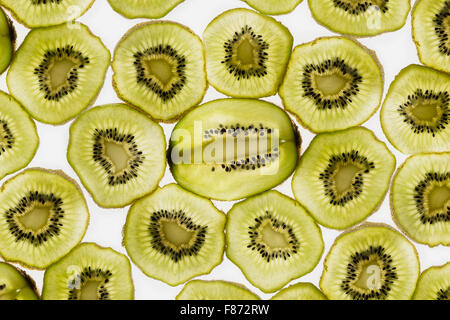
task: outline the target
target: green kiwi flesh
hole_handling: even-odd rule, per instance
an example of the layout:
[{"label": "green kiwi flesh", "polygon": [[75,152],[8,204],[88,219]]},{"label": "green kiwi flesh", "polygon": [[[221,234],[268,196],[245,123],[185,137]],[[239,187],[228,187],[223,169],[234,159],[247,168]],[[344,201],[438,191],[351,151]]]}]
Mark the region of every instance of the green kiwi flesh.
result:
[{"label": "green kiwi flesh", "polygon": [[107,0],[111,6],[115,11],[129,19],[140,18],[158,19],[163,17],[168,14],[171,10],[184,1],[185,0]]},{"label": "green kiwi flesh", "polygon": [[445,265],[438,267],[431,267],[424,271],[419,278],[413,298],[415,300],[450,300],[450,263],[446,263]]},{"label": "green kiwi flesh", "polygon": [[326,296],[314,285],[310,283],[297,283],[281,290],[270,299],[273,300],[327,300]]},{"label": "green kiwi flesh", "polygon": [[37,292],[36,286],[33,280],[22,271],[9,264],[0,261],[0,300],[39,300],[39,295]]},{"label": "green kiwi flesh", "polygon": [[15,41],[15,31],[12,23],[6,15],[0,7],[0,53],[1,51],[0,60],[0,75],[6,70],[10,63],[12,58],[14,49]]},{"label": "green kiwi flesh", "polygon": [[187,283],[179,294],[177,295],[176,300],[260,300],[260,298],[242,285],[224,281],[214,281],[194,280]]},{"label": "green kiwi flesh", "polygon": [[243,0],[250,6],[256,10],[264,14],[273,15],[277,15],[286,14],[294,10],[303,0]]}]

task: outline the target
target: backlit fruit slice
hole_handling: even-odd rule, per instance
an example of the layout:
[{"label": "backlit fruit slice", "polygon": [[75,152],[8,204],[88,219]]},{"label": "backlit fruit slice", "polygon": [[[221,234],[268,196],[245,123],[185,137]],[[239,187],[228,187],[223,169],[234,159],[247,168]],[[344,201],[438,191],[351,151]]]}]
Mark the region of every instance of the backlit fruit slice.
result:
[{"label": "backlit fruit slice", "polygon": [[147,116],[123,104],[113,104],[93,108],[79,116],[71,126],[69,144],[67,156],[69,162],[80,178],[83,184],[92,195],[96,203],[103,207],[123,207],[153,191],[158,185],[165,172],[166,160],[165,154],[166,144],[164,133],[161,127]]},{"label": "backlit fruit slice", "polygon": [[172,173],[175,179],[182,187],[200,195],[217,200],[237,200],[272,188],[279,184],[291,175],[297,163],[300,138],[289,117],[283,110],[268,102],[246,99],[223,99],[209,102],[187,114],[175,127],[172,133],[169,151],[169,156]]},{"label": "backlit fruit slice", "polygon": [[168,14],[172,9],[184,1],[185,0],[108,0],[111,6],[115,11],[124,16],[131,19],[136,18],[143,18],[156,19],[161,18]]},{"label": "backlit fruit slice", "polygon": [[297,283],[282,290],[272,297],[271,300],[327,300],[326,296],[320,291],[317,287],[310,283]]},{"label": "backlit fruit slice", "polygon": [[417,65],[410,65],[402,70],[391,84],[381,110],[381,124],[384,132],[392,145],[405,154],[423,152],[437,152],[450,150],[450,75],[436,71],[430,68]]},{"label": "backlit fruit slice", "polygon": [[35,283],[26,273],[6,263],[0,262],[0,300],[39,300],[39,295],[38,295]]},{"label": "backlit fruit slice", "polygon": [[1,91],[0,92],[0,179],[23,168],[28,165],[35,155],[39,142],[39,138],[36,130],[36,126],[34,122],[18,102],[12,97]]},{"label": "backlit fruit slice", "polygon": [[374,114],[380,105],[383,91],[383,77],[375,53],[363,47],[350,39],[343,37],[333,37],[331,38],[321,38],[295,48],[288,66],[287,71],[279,92],[286,109],[294,114],[302,124],[314,132],[336,131],[359,125],[364,122]]},{"label": "backlit fruit slice", "polygon": [[15,40],[16,36],[14,28],[12,23],[0,7],[0,53],[1,51],[0,58],[0,74],[6,70],[9,65],[12,58],[15,45]]},{"label": "backlit fruit slice", "polygon": [[38,169],[27,169],[4,183],[0,197],[0,255],[7,261],[19,262],[23,265],[39,269],[44,269],[61,258],[80,242],[84,235],[88,225],[89,217],[88,209],[83,195],[76,185],[65,176],[63,172]]},{"label": "backlit fruit slice", "polygon": [[446,0],[418,0],[412,14],[412,21],[413,37],[417,46],[419,57],[422,63],[436,69],[450,73],[450,1]]},{"label": "backlit fruit slice", "polygon": [[406,300],[411,298],[420,272],[420,267],[416,249],[406,238],[386,225],[378,224],[365,224],[360,227],[344,233],[336,240],[324,262],[324,270],[320,282],[320,287],[327,297],[332,300]]},{"label": "backlit fruit slice", "polygon": [[19,48],[7,74],[7,83],[10,93],[19,100],[32,117],[42,122],[53,124],[60,124],[74,117],[95,100],[104,82],[105,74],[110,62],[110,54],[99,38],[93,35],[86,26],[79,24],[75,26],[65,24],[53,27],[35,29],[29,32],[20,48]]},{"label": "backlit fruit slice", "polygon": [[227,244],[227,257],[240,268],[250,282],[264,292],[275,292],[292,280],[312,271],[317,264],[323,252],[324,246],[320,229],[314,221],[298,203],[276,191],[269,191],[247,199],[234,205],[227,215],[228,217],[226,230]]},{"label": "backlit fruit slice", "polygon": [[110,248],[104,248],[92,243],[82,243],[71,251],[68,255],[47,269],[44,276],[44,283],[42,297],[45,300],[133,300],[134,296],[134,287],[131,274],[131,266],[127,257]]},{"label": "backlit fruit slice", "polygon": [[399,169],[393,181],[391,196],[391,205],[395,222],[415,241],[433,246],[440,245],[450,245],[450,153],[421,154],[410,157],[405,162]]},{"label": "backlit fruit slice", "polygon": [[329,228],[342,229],[359,223],[376,210],[388,190],[390,179],[395,169],[396,163],[394,156],[383,142],[379,141],[371,131],[362,127],[358,127],[332,133],[323,133],[316,136],[299,161],[299,165],[292,181],[293,192],[295,197],[311,214],[319,223]]},{"label": "backlit fruit slice", "polygon": [[410,0],[309,0],[309,5],[313,16],[318,22],[331,30],[339,33],[360,36],[373,36],[383,33],[397,30],[404,26],[410,10]]},{"label": "backlit fruit slice", "polygon": [[207,85],[206,77],[204,48],[201,39],[185,26],[173,22],[157,21],[137,25],[126,33],[115,49],[114,57],[112,65],[114,72],[113,80],[116,91],[120,98],[142,109],[148,113],[155,119],[168,122],[177,120],[186,111],[200,103],[206,91]]},{"label": "backlit fruit slice", "polygon": [[290,12],[294,10],[303,0],[243,0],[250,6],[256,10],[264,14],[275,15],[285,14]]},{"label": "backlit fruit slice", "polygon": [[203,38],[206,50],[206,55],[208,78],[209,83],[220,92],[233,97],[257,98],[276,94],[279,86],[284,75],[286,66],[292,49],[293,39],[289,30],[279,22],[272,18],[247,9],[232,9],[221,14],[210,23],[204,31]]},{"label": "backlit fruit slice", "polygon": [[177,295],[176,300],[260,300],[260,298],[242,285],[224,281],[213,281],[193,280],[186,284],[180,293]]},{"label": "backlit fruit slice", "polygon": [[132,261],[138,265],[144,273],[151,277],[161,280],[173,286],[181,284],[196,276],[208,273],[222,261],[225,243],[224,235],[225,221],[225,215],[215,207],[210,200],[195,195],[174,184],[170,184],[139,200],[130,207],[124,231],[124,244]]},{"label": "backlit fruit slice", "polygon": [[450,300],[450,262],[440,267],[431,267],[423,272],[419,278],[413,298],[415,300]]}]

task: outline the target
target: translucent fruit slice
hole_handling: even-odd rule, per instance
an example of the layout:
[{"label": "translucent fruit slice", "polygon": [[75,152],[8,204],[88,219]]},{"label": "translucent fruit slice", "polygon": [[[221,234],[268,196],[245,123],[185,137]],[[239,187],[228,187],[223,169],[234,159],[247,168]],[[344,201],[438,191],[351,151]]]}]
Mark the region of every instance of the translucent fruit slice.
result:
[{"label": "translucent fruit slice", "polygon": [[36,288],[35,282],[24,272],[6,263],[0,262],[0,300],[39,300],[39,295]]},{"label": "translucent fruit slice", "polygon": [[250,6],[256,10],[264,14],[272,15],[276,15],[285,14],[290,12],[294,10],[303,0],[243,0]]},{"label": "translucent fruit slice", "polygon": [[415,300],[450,300],[450,262],[440,267],[431,267],[423,272],[419,278],[413,298]]},{"label": "translucent fruit slice", "polygon": [[11,21],[6,15],[0,7],[0,53],[1,51],[0,60],[0,74],[6,70],[9,65],[12,58],[15,45],[15,40],[16,36],[14,28]]},{"label": "translucent fruit slice", "polygon": [[287,110],[295,114],[301,123],[314,132],[336,131],[359,125],[364,122],[374,114],[380,105],[383,91],[383,76],[374,53],[363,47],[352,40],[342,37],[333,37],[331,38],[321,38],[309,43],[295,47],[292,55],[279,93]]},{"label": "translucent fruit slice", "polygon": [[283,289],[271,298],[271,300],[327,300],[326,296],[320,291],[317,287],[310,283],[298,283]]},{"label": "translucent fruit slice", "polygon": [[111,6],[115,11],[124,16],[131,19],[136,18],[141,18],[158,19],[163,17],[168,14],[171,10],[184,1],[185,0],[108,0]]},{"label": "translucent fruit slice", "polygon": [[210,200],[195,195],[174,184],[170,184],[139,200],[133,204],[129,211],[124,231],[124,244],[132,261],[138,265],[144,273],[151,277],[161,280],[173,286],[181,284],[196,276],[208,273],[222,261],[225,243],[224,235],[225,221],[225,215],[215,207]]},{"label": "translucent fruit slice", "polygon": [[226,230],[227,248],[227,257],[240,268],[250,282],[264,292],[275,292],[292,280],[312,271],[317,264],[323,252],[324,246],[320,229],[314,221],[298,203],[276,191],[268,191],[235,204],[227,214],[228,218]]},{"label": "translucent fruit slice", "polygon": [[260,298],[242,285],[224,281],[213,281],[193,280],[186,284],[180,293],[176,297],[177,300],[260,300]]},{"label": "translucent fruit slice", "polygon": [[276,94],[284,73],[291,52],[293,40],[292,36],[287,28],[272,18],[247,9],[232,9],[221,14],[210,23],[204,31],[203,38],[206,50],[208,81],[216,90],[233,97],[257,98]]},{"label": "translucent fruit slice", "polygon": [[364,219],[376,210],[388,190],[390,179],[395,169],[396,160],[394,156],[383,142],[379,141],[371,131],[362,127],[357,127],[331,133],[323,133],[316,136],[299,161],[299,165],[292,181],[293,192],[296,199],[309,211],[316,221],[327,227],[337,229],[343,229],[356,224]]},{"label": "translucent fruit slice", "polygon": [[410,65],[402,70],[392,82],[382,107],[380,117],[383,130],[392,145],[405,154],[424,152],[437,152],[450,150],[450,75],[419,65]]}]

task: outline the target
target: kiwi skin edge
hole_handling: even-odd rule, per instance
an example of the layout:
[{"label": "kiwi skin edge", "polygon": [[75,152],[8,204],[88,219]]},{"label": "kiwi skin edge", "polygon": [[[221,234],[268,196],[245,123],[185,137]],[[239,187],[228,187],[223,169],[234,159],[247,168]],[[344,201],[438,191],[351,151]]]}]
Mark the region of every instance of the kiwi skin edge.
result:
[{"label": "kiwi skin edge", "polygon": [[6,14],[5,10],[1,7],[0,6],[0,10],[4,15],[7,21],[9,28],[9,32],[12,49],[10,61],[8,65],[3,72],[0,72],[0,75],[7,71],[11,63],[14,58],[17,47],[17,33],[14,26],[13,20]]}]

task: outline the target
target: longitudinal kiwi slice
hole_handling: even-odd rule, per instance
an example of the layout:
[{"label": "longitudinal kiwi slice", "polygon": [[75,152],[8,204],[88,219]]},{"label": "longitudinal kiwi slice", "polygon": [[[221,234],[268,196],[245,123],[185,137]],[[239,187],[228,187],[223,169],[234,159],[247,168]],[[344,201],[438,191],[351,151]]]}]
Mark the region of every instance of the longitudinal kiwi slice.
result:
[{"label": "longitudinal kiwi slice", "polygon": [[335,32],[359,36],[371,36],[383,33],[397,30],[404,26],[410,9],[410,0],[309,0],[309,5],[314,18],[321,24]]},{"label": "longitudinal kiwi slice", "polygon": [[222,261],[225,241],[224,237],[225,215],[221,212],[207,199],[202,198],[184,190],[175,184],[170,184],[156,191],[152,194],[135,202],[130,209],[124,229],[124,244],[133,262],[137,264],[148,276],[161,280],[173,286],[183,283],[195,276],[208,273]]},{"label": "longitudinal kiwi slice", "polygon": [[97,204],[104,207],[122,207],[147,194],[155,189],[165,172],[166,160],[165,153],[166,143],[164,133],[161,127],[145,115],[123,104],[113,104],[93,108],[79,116],[70,128],[70,136],[67,157],[69,162],[79,176],[82,182],[92,195]]},{"label": "longitudinal kiwi slice", "polygon": [[44,269],[65,255],[80,242],[86,231],[89,219],[88,209],[82,193],[75,184],[66,177],[63,172],[38,169],[27,169],[9,180],[2,187],[0,197],[0,255],[7,261],[19,262],[24,265],[40,269]]},{"label": "longitudinal kiwi slice", "polygon": [[410,65],[402,70],[392,82],[382,107],[380,117],[383,130],[392,145],[404,153],[431,152],[450,151],[450,75],[419,65]]},{"label": "longitudinal kiwi slice", "polygon": [[136,18],[145,18],[156,19],[161,18],[168,14],[172,9],[184,1],[185,0],[108,0],[111,6],[115,11],[124,16],[131,19]]},{"label": "longitudinal kiwi slice", "polygon": [[164,121],[174,121],[189,109],[197,105],[202,100],[207,88],[204,48],[200,38],[186,27],[177,23],[162,21],[139,24],[126,33],[115,49],[112,66],[115,73],[113,77],[114,86],[120,98],[144,110],[156,119]]},{"label": "longitudinal kiwi slice", "polygon": [[82,243],[71,251],[68,255],[47,269],[44,276],[44,283],[42,297],[45,300],[132,300],[134,297],[134,287],[131,275],[131,266],[127,257],[110,248],[104,248],[92,243]]},{"label": "longitudinal kiwi slice", "polygon": [[222,99],[209,102],[187,114],[175,127],[172,133],[168,157],[169,156],[172,173],[176,181],[184,188],[206,197],[221,200],[236,200],[270,189],[285,180],[294,171],[297,161],[300,138],[289,117],[283,110],[268,102],[248,99]]},{"label": "longitudinal kiwi slice", "polygon": [[450,73],[450,0],[418,0],[412,14],[412,21],[413,37],[417,46],[419,57],[422,63],[436,69]]},{"label": "longitudinal kiwi slice", "polygon": [[92,103],[103,85],[106,72],[110,62],[110,54],[99,38],[93,35],[86,26],[79,24],[75,27],[66,24],[53,27],[35,29],[29,32],[20,48],[19,48],[7,74],[7,84],[10,92],[16,99],[20,101],[33,118],[46,123],[59,124],[71,119]]},{"label": "longitudinal kiwi slice", "polygon": [[271,300],[327,300],[326,296],[320,291],[317,287],[310,283],[297,283],[282,290],[272,297]]},{"label": "longitudinal kiwi slice", "polygon": [[177,300],[260,300],[259,297],[240,284],[223,281],[213,281],[193,280],[186,284],[180,293],[176,297]]},{"label": "longitudinal kiwi slice", "polygon": [[24,272],[18,269],[13,266],[6,263],[0,262],[0,300],[39,300],[39,295],[37,291],[35,282]]},{"label": "longitudinal kiwi slice", "polygon": [[431,267],[424,271],[419,278],[413,298],[415,300],[450,300],[450,262],[440,267]]},{"label": "longitudinal kiwi slice", "polygon": [[393,181],[391,196],[391,206],[395,222],[412,238],[418,242],[434,246],[441,244],[446,245],[450,245],[450,153],[438,153],[434,154],[421,154],[410,157],[405,162],[399,169]]},{"label": "longitudinal kiwi slice", "polygon": [[290,12],[294,10],[303,0],[243,0],[250,6],[256,10],[264,14],[275,15],[285,14]]},{"label": "longitudinal kiwi slice", "polygon": [[210,23],[204,31],[203,38],[206,50],[208,81],[217,90],[227,95],[234,97],[257,98],[276,94],[284,73],[291,52],[293,41],[292,36],[287,28],[272,18],[247,9],[232,9],[221,14]]},{"label": "longitudinal kiwi slice", "polygon": [[324,246],[320,229],[314,221],[298,203],[276,191],[267,191],[267,192],[254,196],[234,205],[227,215],[228,217],[226,230],[227,244],[227,255],[242,271],[251,283],[265,292],[273,292],[281,288],[290,281],[312,271],[319,261],[323,251]]},{"label": "longitudinal kiwi slice", "polygon": [[363,220],[375,210],[385,196],[389,186],[390,179],[395,169],[396,160],[394,156],[383,142],[379,141],[371,131],[362,127],[358,127],[332,133],[323,133],[316,136],[299,161],[299,165],[292,181],[293,192],[295,197],[312,215],[321,224],[330,228],[343,229],[353,225]]},{"label": "longitudinal kiwi slice", "polygon": [[0,53],[1,51],[0,60],[0,74],[6,70],[9,65],[12,58],[15,45],[15,39],[16,37],[15,30],[11,21],[6,15],[0,7]]},{"label": "longitudinal kiwi slice", "polygon": [[336,240],[324,262],[324,269],[320,283],[321,289],[329,299],[336,300],[401,300],[410,299],[414,291],[420,270],[420,266],[416,249],[407,239],[387,225],[377,224],[365,224],[360,227],[344,233]]},{"label": "longitudinal kiwi slice", "polygon": [[330,38],[321,38],[309,43],[295,47],[292,55],[279,93],[287,110],[295,114],[302,124],[314,132],[320,132],[340,130],[359,125],[367,120],[377,109],[380,105],[383,91],[383,76],[376,59],[375,53],[368,50],[350,39],[343,37],[332,37]]}]

